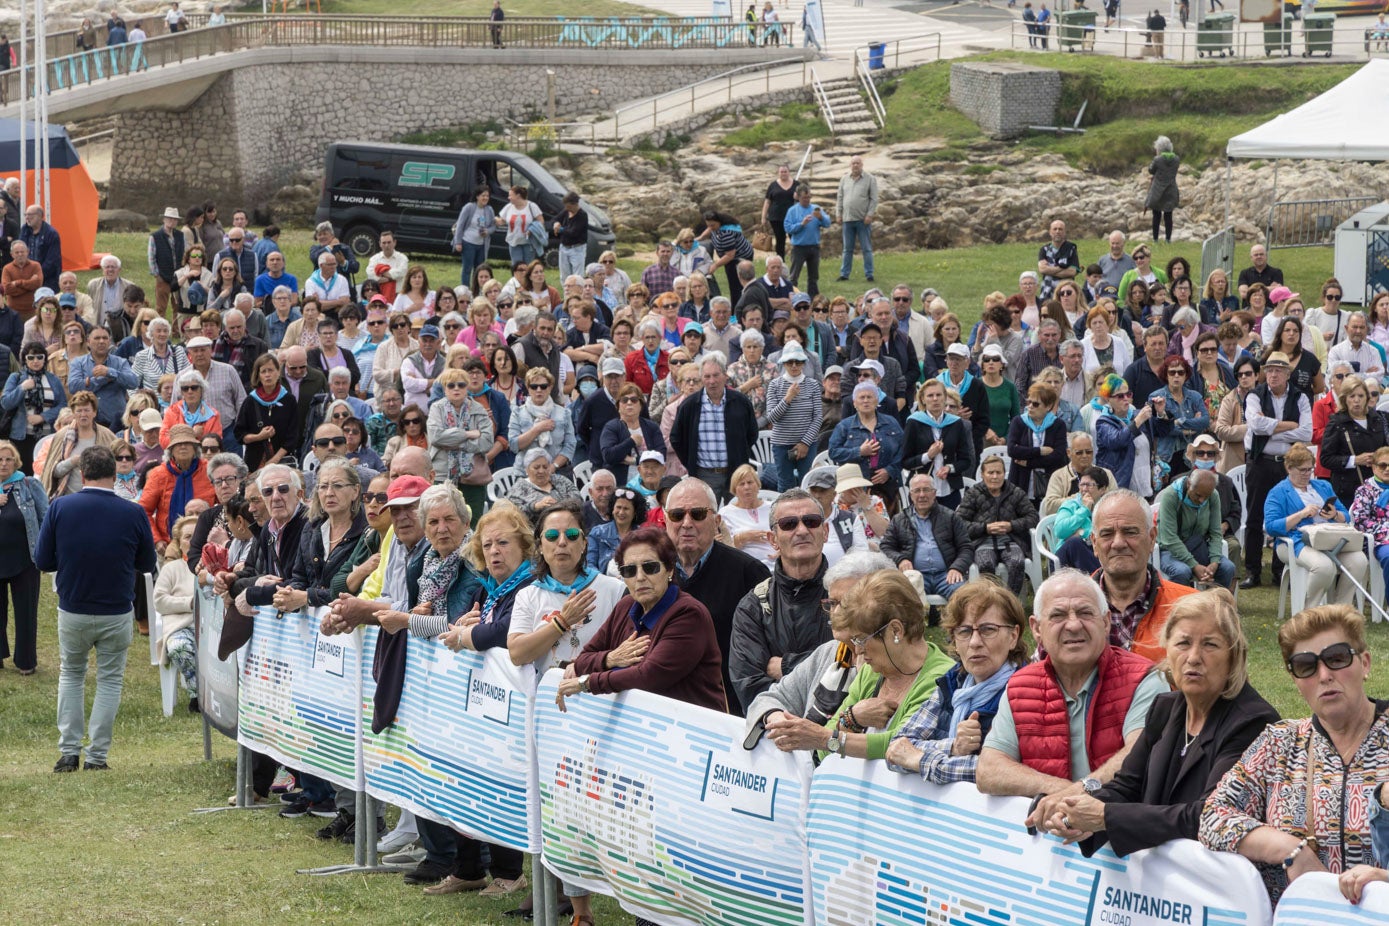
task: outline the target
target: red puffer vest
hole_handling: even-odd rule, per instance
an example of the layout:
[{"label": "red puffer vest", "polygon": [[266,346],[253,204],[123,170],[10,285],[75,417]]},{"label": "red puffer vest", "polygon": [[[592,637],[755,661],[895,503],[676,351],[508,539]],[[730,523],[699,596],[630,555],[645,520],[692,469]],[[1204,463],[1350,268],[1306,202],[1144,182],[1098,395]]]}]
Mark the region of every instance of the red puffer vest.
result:
[{"label": "red puffer vest", "polygon": [[[1021,762],[1031,768],[1055,777],[1072,781],[1069,723],[1065,697],[1049,656],[1040,663],[1033,663],[1015,672],[1008,682],[1007,691],[1018,739]],[[1135,690],[1154,665],[1149,659],[1111,645],[1102,654],[1099,661],[1099,676],[1089,700],[1086,724],[1086,751],[1092,771],[1102,765],[1123,746],[1123,724]]]}]

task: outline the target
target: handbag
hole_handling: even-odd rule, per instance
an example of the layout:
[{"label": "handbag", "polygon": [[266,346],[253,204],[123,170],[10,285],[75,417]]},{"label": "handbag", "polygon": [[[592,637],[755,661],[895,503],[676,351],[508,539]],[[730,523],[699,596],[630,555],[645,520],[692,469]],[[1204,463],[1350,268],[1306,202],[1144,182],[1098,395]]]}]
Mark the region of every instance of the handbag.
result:
[{"label": "handbag", "polygon": [[459,477],[458,481],[460,485],[471,486],[488,485],[492,479],[492,472],[489,464],[484,454],[476,453],[473,457],[473,469],[467,474]]},{"label": "handbag", "polygon": [[752,242],[754,250],[769,251],[774,249],[775,243],[773,235],[769,224],[763,223],[754,230]]},{"label": "handbag", "polygon": [[1323,552],[1333,552],[1344,540],[1345,548],[1351,550],[1363,550],[1365,535],[1351,526],[1341,524],[1325,523],[1310,525],[1302,529],[1302,534],[1305,545],[1311,549]]}]

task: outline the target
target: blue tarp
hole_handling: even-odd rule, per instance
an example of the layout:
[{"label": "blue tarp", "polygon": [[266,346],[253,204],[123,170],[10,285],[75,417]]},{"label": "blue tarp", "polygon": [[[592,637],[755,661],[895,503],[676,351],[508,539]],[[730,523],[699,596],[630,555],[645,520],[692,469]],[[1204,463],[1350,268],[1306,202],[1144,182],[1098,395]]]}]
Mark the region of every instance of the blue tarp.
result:
[{"label": "blue tarp", "polygon": [[[16,119],[0,119],[0,173],[14,173],[20,170],[20,121]],[[69,169],[79,164],[78,154],[72,145],[65,129],[61,126],[49,125],[47,138],[49,165],[52,170]],[[35,140],[36,126],[29,122],[26,131],[27,164],[32,169],[36,167],[38,147]]]}]

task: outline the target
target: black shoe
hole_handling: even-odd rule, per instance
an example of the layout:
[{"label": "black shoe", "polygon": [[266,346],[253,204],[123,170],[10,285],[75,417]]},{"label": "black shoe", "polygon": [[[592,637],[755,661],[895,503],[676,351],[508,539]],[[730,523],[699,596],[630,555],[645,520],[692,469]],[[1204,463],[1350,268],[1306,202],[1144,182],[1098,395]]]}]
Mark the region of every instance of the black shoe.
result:
[{"label": "black shoe", "polygon": [[1244,589],[1251,589],[1260,587],[1261,583],[1260,577],[1257,575],[1249,575],[1239,583],[1239,588]]},{"label": "black shoe", "polygon": [[282,818],[293,819],[297,818],[310,814],[311,803],[301,797],[290,803],[286,803],[282,808],[279,814]]},{"label": "black shoe", "polygon": [[53,773],[59,773],[74,772],[78,770],[79,764],[79,757],[76,755],[65,755],[60,758],[53,768]]},{"label": "black shoe", "polygon": [[287,805],[293,804],[302,800],[302,790],[282,792],[279,796],[280,803]]},{"label": "black shoe", "polygon": [[874,276],[870,275],[869,275],[864,278],[868,282],[874,282],[875,280]]},{"label": "black shoe", "polygon": [[83,763],[83,770],[98,771],[109,770],[109,766],[104,762],[95,762],[87,761]]},{"label": "black shoe", "polygon": [[318,839],[327,840],[342,840],[346,833],[348,841],[352,840],[355,831],[355,815],[344,809],[337,811],[336,817],[327,825],[319,829],[315,834]]},{"label": "black shoe", "polygon": [[195,696],[190,698],[188,705],[188,711],[192,714],[200,714],[200,704],[198,698]]},{"label": "black shoe", "polygon": [[309,805],[309,813],[316,817],[326,819],[333,819],[337,816],[338,812],[335,801],[332,797],[330,797]]},{"label": "black shoe", "polygon": [[837,278],[836,282],[846,282],[850,278],[841,275]]},{"label": "black shoe", "polygon": [[415,885],[431,885],[442,881],[451,871],[450,866],[425,860],[415,868],[405,874],[403,878],[404,883]]}]

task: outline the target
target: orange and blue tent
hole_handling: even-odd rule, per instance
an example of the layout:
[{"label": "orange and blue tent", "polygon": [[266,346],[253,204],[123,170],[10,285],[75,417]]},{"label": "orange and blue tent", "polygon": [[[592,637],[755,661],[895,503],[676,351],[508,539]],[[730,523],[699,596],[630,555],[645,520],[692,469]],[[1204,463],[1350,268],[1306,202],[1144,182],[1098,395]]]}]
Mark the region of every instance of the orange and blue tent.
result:
[{"label": "orange and blue tent", "polygon": [[[63,270],[86,270],[98,266],[99,255],[94,255],[99,207],[98,193],[66,131],[60,126],[50,125],[43,143],[47,145],[49,166],[51,213],[48,219],[62,238]],[[37,154],[42,148],[35,136],[36,128],[31,122],[26,129],[27,178],[20,173],[20,121],[15,119],[0,119],[0,180],[19,177],[26,187],[26,201],[33,203],[38,172],[36,166]]]}]

